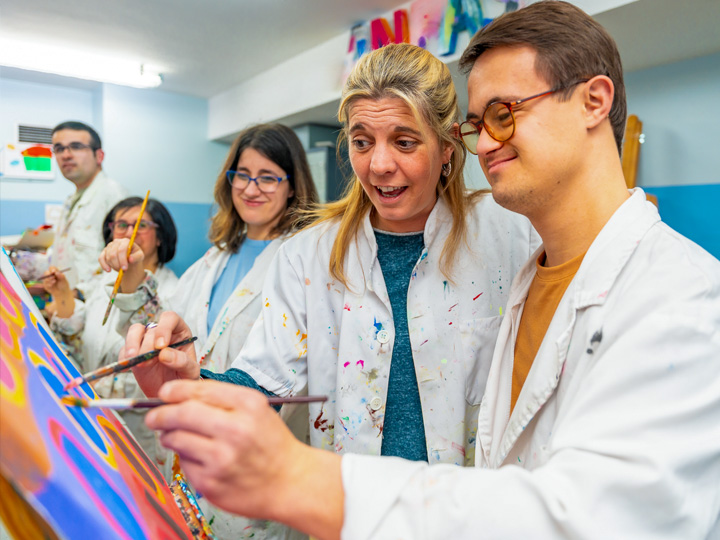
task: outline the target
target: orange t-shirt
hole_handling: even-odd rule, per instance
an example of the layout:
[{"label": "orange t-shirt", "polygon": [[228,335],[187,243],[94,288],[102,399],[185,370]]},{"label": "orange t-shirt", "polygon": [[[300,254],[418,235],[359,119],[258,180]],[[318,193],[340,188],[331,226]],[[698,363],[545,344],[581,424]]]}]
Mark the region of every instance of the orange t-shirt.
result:
[{"label": "orange t-shirt", "polygon": [[515,346],[511,398],[511,413],[514,408],[525,381],[559,303],[582,262],[585,252],[565,263],[552,267],[544,267],[546,255],[543,251],[536,261],[536,274],[530,286],[520,322]]}]

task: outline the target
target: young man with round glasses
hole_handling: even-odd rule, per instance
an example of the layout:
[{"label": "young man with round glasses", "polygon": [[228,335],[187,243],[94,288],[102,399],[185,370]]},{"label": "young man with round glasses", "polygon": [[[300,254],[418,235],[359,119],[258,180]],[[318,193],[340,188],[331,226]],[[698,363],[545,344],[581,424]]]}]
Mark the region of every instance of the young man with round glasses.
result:
[{"label": "young man with round glasses", "polygon": [[[87,283],[98,267],[97,259],[104,246],[102,226],[103,220],[111,208],[126,196],[126,190],[119,184],[106,176],[101,168],[104,157],[100,137],[92,127],[80,122],[68,121],[60,124],[53,129],[52,136],[53,152],[63,176],[73,183],[77,190],[65,200],[59,222],[55,229],[55,240],[51,250],[51,265],[60,268],[70,267],[67,276],[70,285],[73,289],[80,283]],[[81,286],[82,292],[86,295],[90,292]]]},{"label": "young man with round glasses", "polygon": [[[469,73],[469,121],[459,135],[477,155],[498,203],[530,219],[545,242],[514,279],[479,415],[474,469],[348,454],[341,457],[304,446],[290,437],[262,397],[242,388],[177,380],[160,390],[161,398],[179,404],[154,410],[147,417],[148,426],[164,431],[163,439],[176,449],[186,449],[196,473],[211,476],[204,495],[220,498],[231,511],[281,520],[318,538],[537,538],[720,539],[720,262],[661,222],[657,210],[639,189],[627,191],[619,155],[626,114],[622,69],[615,41],[591,18],[568,2],[544,1],[505,15],[481,30],[472,40],[460,63]],[[207,442],[181,418],[199,402],[224,428]],[[239,450],[228,463],[193,461],[193,444],[218,444],[217,438]],[[233,478],[231,491],[223,481]]]}]

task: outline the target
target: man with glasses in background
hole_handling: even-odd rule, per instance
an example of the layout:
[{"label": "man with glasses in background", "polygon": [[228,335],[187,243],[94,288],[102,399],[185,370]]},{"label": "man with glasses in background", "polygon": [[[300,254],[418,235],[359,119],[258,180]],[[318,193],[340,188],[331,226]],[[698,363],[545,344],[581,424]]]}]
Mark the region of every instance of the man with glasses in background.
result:
[{"label": "man with glasses in background", "polygon": [[[247,389],[210,382],[173,381],[161,389],[160,398],[179,405],[161,407],[147,414],[148,426],[163,431],[162,442],[185,457],[205,496],[232,512],[273,517],[319,538],[505,538],[720,539],[720,261],[664,224],[641,189],[627,190],[619,157],[626,116],[622,68],[615,42],[596,21],[571,4],[546,0],[500,17],[473,37],[459,64],[468,71],[469,113],[458,134],[478,159],[500,205],[529,217],[544,243],[514,279],[479,414],[475,469],[350,454],[341,456],[303,446],[288,433],[260,397]],[[227,462],[195,460],[194,446],[212,445]],[[203,427],[188,413],[202,401]]]},{"label": "man with glasses in background", "polygon": [[[80,122],[68,121],[60,124],[52,130],[52,149],[63,176],[75,185],[76,191],[66,199],[55,232],[55,241],[51,249],[50,261],[52,266],[62,269],[70,268],[66,275],[72,288],[77,288],[78,284],[87,282],[99,266],[97,259],[105,244],[103,237],[102,223],[109,210],[117,203],[126,197],[126,190],[103,173],[102,164],[104,157],[100,137],[92,127]],[[81,285],[80,290],[85,294],[90,291],[84,291]]]}]

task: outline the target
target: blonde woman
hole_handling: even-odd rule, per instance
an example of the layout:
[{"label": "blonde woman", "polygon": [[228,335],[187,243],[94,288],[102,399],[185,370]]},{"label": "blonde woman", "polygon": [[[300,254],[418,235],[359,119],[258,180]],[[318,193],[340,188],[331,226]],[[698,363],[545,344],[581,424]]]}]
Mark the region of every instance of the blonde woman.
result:
[{"label": "blonde woman", "polygon": [[[310,406],[309,428],[311,445],[331,450],[464,465],[472,462],[477,415],[511,279],[537,246],[536,237],[527,219],[498,207],[487,193],[467,193],[462,177],[466,149],[455,135],[459,116],[456,93],[447,66],[422,49],[406,44],[386,46],[362,58],[345,84],[339,112],[354,174],[345,197],[315,212],[320,221],[288,240],[278,251],[264,284],[262,314],[230,371],[220,378],[204,371],[201,376],[233,381],[282,396],[306,393],[328,395],[328,402]],[[135,371],[147,394],[155,395],[164,381],[176,378],[197,378],[201,372],[191,350],[166,349],[158,360]],[[132,327],[126,345],[128,355],[189,336],[189,330],[175,317],[166,313],[157,328]]]}]

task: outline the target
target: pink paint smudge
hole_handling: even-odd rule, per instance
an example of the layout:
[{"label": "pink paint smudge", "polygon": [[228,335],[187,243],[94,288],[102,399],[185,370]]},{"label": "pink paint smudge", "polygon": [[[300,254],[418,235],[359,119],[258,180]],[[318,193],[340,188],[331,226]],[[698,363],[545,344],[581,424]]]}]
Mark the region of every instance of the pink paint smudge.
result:
[{"label": "pink paint smudge", "polygon": [[344,368],[345,366],[345,368],[349,366],[350,364],[349,360],[347,363],[346,361],[343,365]]},{"label": "pink paint smudge", "polygon": [[361,368],[362,370],[364,367],[364,360],[358,360],[356,363],[357,366],[358,364]]},{"label": "pink paint smudge", "polygon": [[349,311],[351,311],[351,308],[350,307],[347,303],[345,304],[343,309]]},{"label": "pink paint smudge", "polygon": [[452,448],[460,453],[461,453],[462,456],[465,456],[465,448],[457,443],[453,442],[452,441],[451,446]]}]

